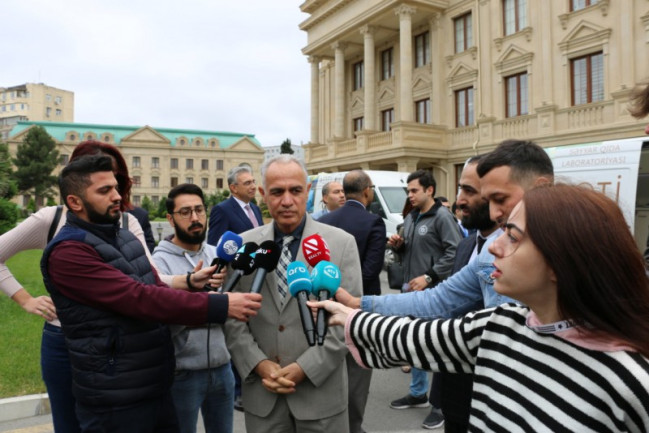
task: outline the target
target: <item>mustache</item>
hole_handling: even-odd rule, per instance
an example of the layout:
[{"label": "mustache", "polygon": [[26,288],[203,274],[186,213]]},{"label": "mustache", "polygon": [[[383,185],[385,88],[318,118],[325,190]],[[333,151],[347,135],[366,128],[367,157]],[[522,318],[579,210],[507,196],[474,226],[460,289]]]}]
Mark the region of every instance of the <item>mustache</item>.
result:
[{"label": "mustache", "polygon": [[201,223],[197,222],[193,223],[187,228],[190,229],[197,228],[201,228],[201,230],[204,226]]}]

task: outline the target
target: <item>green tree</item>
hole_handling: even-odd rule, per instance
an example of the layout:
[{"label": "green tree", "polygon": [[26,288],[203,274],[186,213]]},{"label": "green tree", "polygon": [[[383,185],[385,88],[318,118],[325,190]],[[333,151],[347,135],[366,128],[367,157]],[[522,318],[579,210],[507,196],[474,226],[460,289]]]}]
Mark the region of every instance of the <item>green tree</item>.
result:
[{"label": "green tree", "polygon": [[13,160],[16,169],[13,176],[17,183],[18,191],[25,193],[32,193],[38,203],[40,198],[53,196],[52,187],[56,184],[57,180],[56,176],[52,176],[52,172],[57,165],[59,160],[59,153],[56,149],[56,144],[52,137],[48,135],[44,128],[40,126],[36,126],[29,129],[22,143],[18,145],[16,156]]},{"label": "green tree", "polygon": [[155,206],[152,201],[148,196],[149,195],[145,195],[142,200],[141,203],[141,207],[147,211],[149,215],[149,220],[153,219],[154,217],[153,213],[156,209],[155,210]]},{"label": "green tree", "polygon": [[156,217],[161,218],[165,218],[166,216],[167,211],[166,206],[166,202],[167,196],[163,197],[159,200],[158,207],[156,213]]},{"label": "green tree", "polygon": [[293,154],[294,152],[291,146],[291,141],[288,137],[281,145],[280,152],[282,154]]},{"label": "green tree", "polygon": [[10,157],[8,146],[6,143],[0,143],[0,198],[10,199],[17,193],[17,186],[12,177],[13,170]]}]

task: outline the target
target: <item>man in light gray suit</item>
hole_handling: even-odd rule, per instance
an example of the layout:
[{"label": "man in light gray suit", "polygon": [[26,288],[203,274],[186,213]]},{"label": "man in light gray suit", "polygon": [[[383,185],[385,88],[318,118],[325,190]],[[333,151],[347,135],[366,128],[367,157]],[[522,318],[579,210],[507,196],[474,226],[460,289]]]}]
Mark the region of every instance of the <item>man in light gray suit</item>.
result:
[{"label": "man in light gray suit", "polygon": [[[259,314],[241,327],[234,321],[226,322],[226,339],[234,362],[243,379],[243,400],[247,432],[349,432],[347,411],[348,397],[345,358],[347,351],[341,329],[329,329],[324,345],[310,347],[307,343],[300,319],[297,300],[281,293],[276,272],[268,272],[261,291],[263,299]],[[262,167],[263,185],[259,190],[273,218],[273,223],[242,233],[243,241],[260,243],[270,239],[282,246],[284,236],[293,236],[293,240],[289,245],[291,259],[306,263],[301,246],[301,240],[317,232],[326,242],[331,252],[331,261],[340,267],[343,287],[351,287],[357,297],[362,292],[361,269],[355,238],[340,229],[316,222],[306,215],[306,205],[309,188],[306,169],[300,161],[289,155],[281,155],[267,161]],[[234,291],[249,291],[253,275],[241,279]]]}]

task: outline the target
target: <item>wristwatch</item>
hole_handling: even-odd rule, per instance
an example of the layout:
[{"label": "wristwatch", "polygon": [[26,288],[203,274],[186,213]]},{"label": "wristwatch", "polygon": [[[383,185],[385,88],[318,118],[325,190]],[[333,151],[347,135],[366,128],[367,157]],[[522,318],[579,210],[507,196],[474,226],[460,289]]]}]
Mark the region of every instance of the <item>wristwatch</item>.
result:
[{"label": "wristwatch", "polygon": [[427,274],[424,274],[424,277],[427,283],[427,284],[431,284],[432,282],[433,281],[431,276]]}]

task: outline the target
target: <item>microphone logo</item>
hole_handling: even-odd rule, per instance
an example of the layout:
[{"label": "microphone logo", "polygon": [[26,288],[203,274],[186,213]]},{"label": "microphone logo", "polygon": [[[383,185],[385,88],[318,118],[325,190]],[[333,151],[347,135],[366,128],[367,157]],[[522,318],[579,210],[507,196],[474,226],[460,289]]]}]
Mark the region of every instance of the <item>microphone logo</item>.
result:
[{"label": "microphone logo", "polygon": [[340,279],[340,274],[337,266],[336,266],[329,265],[324,267],[323,272],[328,278],[336,279]]},{"label": "microphone logo", "polygon": [[223,249],[227,255],[232,255],[236,254],[239,248],[239,246],[236,241],[232,240],[227,240],[223,245]]},{"label": "microphone logo", "polygon": [[292,276],[296,274],[297,273],[303,273],[308,272],[306,268],[302,266],[295,266],[288,269],[287,270],[287,274],[288,276]]},{"label": "microphone logo", "polygon": [[318,247],[318,243],[317,239],[313,238],[309,239],[305,239],[303,243],[303,247],[305,255],[310,259],[320,254],[321,254]]}]

